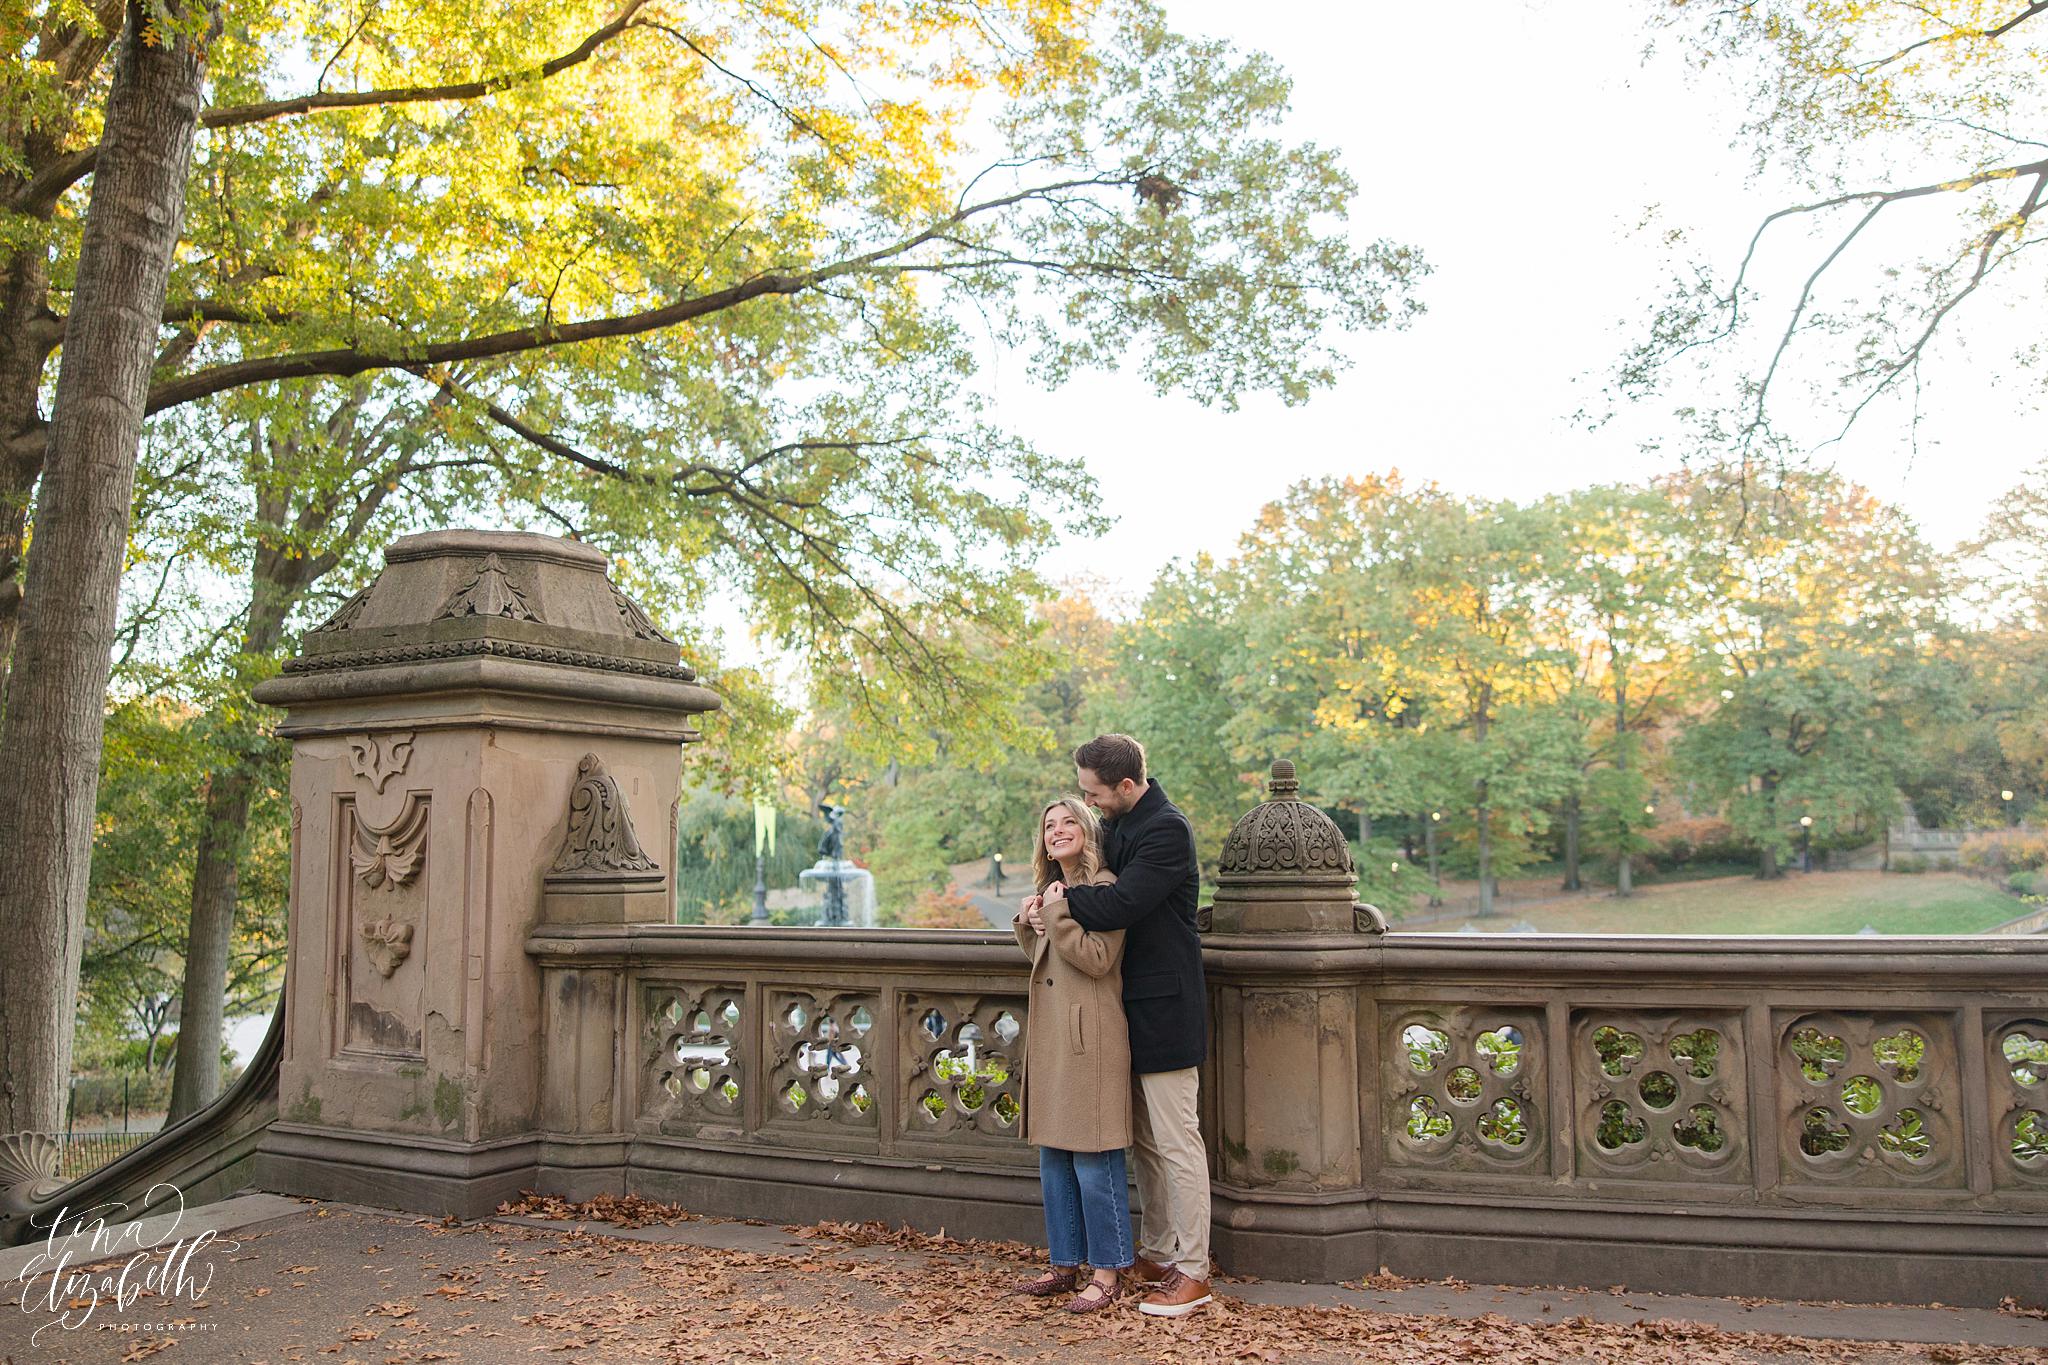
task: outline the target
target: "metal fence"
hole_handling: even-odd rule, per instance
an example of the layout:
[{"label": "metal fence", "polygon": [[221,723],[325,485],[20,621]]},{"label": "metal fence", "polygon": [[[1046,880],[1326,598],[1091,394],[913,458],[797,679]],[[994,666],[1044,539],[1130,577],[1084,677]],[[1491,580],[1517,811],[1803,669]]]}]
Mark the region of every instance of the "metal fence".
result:
[{"label": "metal fence", "polygon": [[124,1132],[116,1131],[72,1131],[63,1135],[59,1176],[64,1179],[74,1179],[105,1166],[153,1137],[155,1131],[138,1131]]}]

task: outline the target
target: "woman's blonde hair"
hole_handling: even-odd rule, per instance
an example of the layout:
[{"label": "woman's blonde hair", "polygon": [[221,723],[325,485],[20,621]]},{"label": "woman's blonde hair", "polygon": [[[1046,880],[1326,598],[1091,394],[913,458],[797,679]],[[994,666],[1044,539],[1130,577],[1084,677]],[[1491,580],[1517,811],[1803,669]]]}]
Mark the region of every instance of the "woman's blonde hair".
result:
[{"label": "woman's blonde hair", "polygon": [[1034,835],[1033,869],[1036,887],[1040,892],[1055,880],[1069,880],[1065,873],[1047,852],[1044,837],[1045,815],[1058,807],[1064,807],[1078,818],[1084,832],[1084,845],[1080,858],[1082,874],[1073,880],[1076,884],[1090,882],[1103,867],[1100,821],[1096,814],[1079,796],[1067,795],[1049,802],[1041,809]]}]

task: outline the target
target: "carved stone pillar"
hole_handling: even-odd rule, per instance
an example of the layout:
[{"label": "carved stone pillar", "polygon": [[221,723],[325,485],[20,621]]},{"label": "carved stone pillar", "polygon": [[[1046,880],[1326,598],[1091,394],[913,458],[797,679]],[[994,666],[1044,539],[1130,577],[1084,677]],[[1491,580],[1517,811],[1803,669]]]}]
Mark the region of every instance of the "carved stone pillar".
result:
[{"label": "carved stone pillar", "polygon": [[1225,1268],[1255,1263],[1267,1277],[1322,1279],[1352,1272],[1370,1257],[1370,1205],[1361,1076],[1370,1073],[1371,1028],[1361,1026],[1361,974],[1377,970],[1379,936],[1386,926],[1378,910],[1356,902],[1357,877],[1347,842],[1329,817],[1301,800],[1293,763],[1275,762],[1268,799],[1236,822],[1219,859],[1217,895],[1204,923],[1205,969],[1212,997],[1213,1041],[1204,1079],[1204,1124],[1211,1150],[1216,1257]]},{"label": "carved stone pillar", "polygon": [[632,816],[666,835],[692,717],[719,705],[643,611],[610,582],[601,551],[535,534],[456,531],[406,537],[389,548],[379,577],[307,636],[302,652],[255,695],[287,712],[278,732],[292,738],[293,847],[285,1045],[277,1121],[264,1143],[258,1182],[274,1190],[469,1214],[486,1211],[530,1175],[541,1108],[542,999],[525,941],[546,907],[585,921],[669,920],[674,852],[640,844]]}]

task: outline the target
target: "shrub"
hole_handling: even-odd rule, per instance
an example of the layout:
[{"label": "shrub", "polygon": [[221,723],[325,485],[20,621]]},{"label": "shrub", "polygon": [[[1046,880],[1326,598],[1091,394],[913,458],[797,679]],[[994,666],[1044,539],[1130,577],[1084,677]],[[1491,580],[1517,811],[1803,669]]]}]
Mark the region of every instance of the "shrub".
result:
[{"label": "shrub", "polygon": [[919,894],[903,912],[902,922],[905,927],[982,929],[989,927],[987,919],[965,895],[949,888],[945,890],[930,890]]},{"label": "shrub", "polygon": [[1894,857],[1890,861],[1890,871],[1903,874],[1920,874],[1929,870],[1929,860],[1922,855],[1913,854]]},{"label": "shrub", "polygon": [[1966,840],[1959,852],[1959,863],[1966,871],[1993,878],[2003,878],[2006,874],[2038,871],[2048,866],[2048,832],[2006,830],[1975,834]]}]

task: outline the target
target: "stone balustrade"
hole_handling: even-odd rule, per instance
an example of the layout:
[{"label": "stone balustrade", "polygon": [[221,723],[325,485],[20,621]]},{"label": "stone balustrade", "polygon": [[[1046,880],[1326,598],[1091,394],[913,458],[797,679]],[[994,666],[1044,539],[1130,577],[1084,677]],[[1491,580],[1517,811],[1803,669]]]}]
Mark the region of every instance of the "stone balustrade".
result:
[{"label": "stone balustrade", "polygon": [[[712,1213],[794,1222],[863,1217],[1036,1242],[1041,1229],[1035,1156],[1017,1135],[1026,964],[1012,938],[991,932],[680,927],[668,925],[681,747],[716,701],[590,549],[543,537],[466,532],[410,538],[393,547],[378,581],[309,637],[306,655],[261,690],[294,744],[290,956],[276,1069],[160,1147],[185,1162],[232,1130],[261,1189],[476,1217],[521,1191],[642,1194]],[[1212,1034],[1202,1088],[1219,1264],[1233,1273],[1332,1281],[1377,1271],[1520,1284],[1616,1284],[1717,1294],[1992,1304],[2009,1295],[2037,1303],[2048,1280],[2048,938],[1659,938],[1390,934],[1376,910],[1356,903],[1350,849],[1281,761],[1269,794],[1226,839],[1203,932]],[[0,1239],[57,1200],[44,1146],[0,1146]],[[171,1170],[149,1145],[121,1163],[124,1192]]]},{"label": "stone balustrade", "polygon": [[[1222,1264],[1271,1277],[1345,1279],[1389,1265],[1406,1274],[1529,1283],[1618,1283],[1728,1293],[1992,1302],[2038,1280],[2048,1257],[2048,945],[2022,941],[1402,935],[1293,937],[1211,934],[1206,951],[1216,1029],[1203,1091]],[[544,926],[528,943],[548,986],[547,1056],[580,1078],[612,1068],[616,1008],[624,1007],[612,1102],[563,1104],[555,1125],[590,1129],[542,1141],[543,1183],[577,1197],[624,1186],[700,1210],[781,1220],[884,1217],[979,1235],[1037,1238],[1033,1152],[1014,1135],[1016,1067],[1027,1019],[1021,957],[1008,937],[980,932],[769,930],[652,926]]]}]

